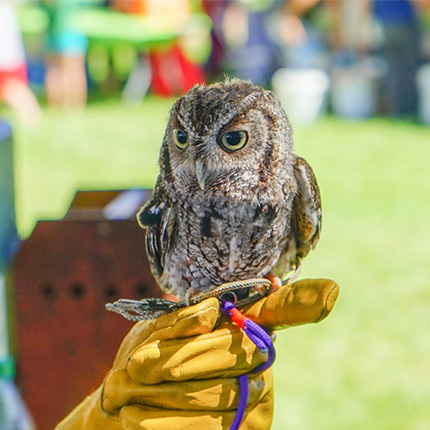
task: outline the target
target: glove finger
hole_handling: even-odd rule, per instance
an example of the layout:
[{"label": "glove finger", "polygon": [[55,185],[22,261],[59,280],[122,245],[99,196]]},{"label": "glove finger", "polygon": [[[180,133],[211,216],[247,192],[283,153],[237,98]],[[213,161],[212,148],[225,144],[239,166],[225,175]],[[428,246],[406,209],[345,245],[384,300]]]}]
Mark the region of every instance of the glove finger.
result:
[{"label": "glove finger", "polygon": [[[111,414],[118,413],[125,406],[134,404],[150,406],[163,409],[171,409],[189,411],[225,411],[237,409],[239,400],[240,392],[237,378],[223,378],[177,382],[166,382],[154,385],[147,385],[141,384],[131,379],[125,370],[121,369],[110,374],[104,384],[102,398],[102,409]],[[248,407],[253,407],[265,396],[272,387],[272,373],[270,369],[258,374],[254,374],[249,377],[249,388]]]},{"label": "glove finger", "polygon": [[[122,408],[120,416],[120,420],[124,428],[131,430],[175,430],[179,429],[196,430],[206,429],[217,430],[229,430],[232,424],[236,413],[236,410],[226,411],[196,411],[166,410],[149,407],[144,407],[136,405],[132,405]],[[258,404],[253,407],[247,407],[244,419],[240,427],[241,430],[269,430],[272,424],[273,410],[273,390],[267,393]]]},{"label": "glove finger", "polygon": [[274,329],[278,329],[296,325],[311,323],[316,323],[324,319],[331,311],[335,303],[339,293],[339,287],[334,281],[326,279],[305,279],[282,287],[277,291],[264,298],[247,308],[245,315],[260,325]]},{"label": "glove finger", "polygon": [[147,342],[158,340],[180,339],[211,332],[214,328],[218,320],[220,313],[220,307],[218,299],[214,298],[209,298],[195,305],[180,309],[170,314],[163,315],[155,320],[153,325],[154,330],[148,338]]},{"label": "glove finger", "polygon": [[131,352],[142,344],[156,340],[180,339],[211,332],[218,321],[219,315],[219,302],[216,298],[211,298],[189,307],[180,309],[176,311],[153,320],[142,321],[134,325],[123,341],[118,351],[113,366],[115,368],[125,367],[128,357]]},{"label": "glove finger", "polygon": [[132,378],[138,382],[145,384],[157,384],[164,381],[181,381],[193,379],[208,379],[218,377],[230,377],[248,373],[267,360],[267,353],[260,352],[252,341],[243,333],[239,327],[229,322],[224,322],[217,330],[193,338],[157,341],[145,344],[135,350],[128,361],[127,370]]},{"label": "glove finger", "polygon": [[124,407],[121,411],[120,420],[123,428],[129,430],[176,430],[180,429],[195,430],[209,429],[214,430],[225,430],[229,429],[233,421],[235,415],[235,411],[213,412],[166,410],[134,405]]}]

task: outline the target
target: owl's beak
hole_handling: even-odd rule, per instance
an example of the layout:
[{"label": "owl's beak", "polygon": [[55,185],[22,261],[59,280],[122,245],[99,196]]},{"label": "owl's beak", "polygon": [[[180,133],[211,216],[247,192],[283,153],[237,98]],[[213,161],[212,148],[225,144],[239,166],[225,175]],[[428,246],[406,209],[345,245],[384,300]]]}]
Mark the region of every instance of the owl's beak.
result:
[{"label": "owl's beak", "polygon": [[207,176],[207,172],[206,168],[203,163],[199,160],[197,160],[196,163],[196,174],[197,180],[202,191],[206,190],[205,189],[205,184]]}]

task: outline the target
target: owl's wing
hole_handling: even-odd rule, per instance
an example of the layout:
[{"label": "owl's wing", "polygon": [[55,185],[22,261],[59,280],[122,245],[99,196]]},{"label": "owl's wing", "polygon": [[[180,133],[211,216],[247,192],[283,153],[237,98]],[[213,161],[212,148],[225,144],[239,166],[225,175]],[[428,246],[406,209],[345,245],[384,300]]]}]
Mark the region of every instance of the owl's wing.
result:
[{"label": "owl's wing", "polygon": [[165,265],[165,259],[166,253],[169,247],[174,234],[176,218],[173,208],[169,207],[163,199],[161,199],[159,194],[155,192],[151,199],[144,205],[137,215],[137,218],[140,226],[147,229],[146,236],[146,245],[147,253],[153,274],[158,278],[162,275]]},{"label": "owl's wing", "polygon": [[322,217],[320,191],[313,170],[307,161],[301,157],[295,156],[294,167],[294,172],[297,183],[297,191],[293,201],[293,204],[289,236],[287,240],[285,252],[281,256],[274,270],[277,275],[284,279],[287,273],[300,267],[301,261],[318,243],[320,236],[322,221]]}]

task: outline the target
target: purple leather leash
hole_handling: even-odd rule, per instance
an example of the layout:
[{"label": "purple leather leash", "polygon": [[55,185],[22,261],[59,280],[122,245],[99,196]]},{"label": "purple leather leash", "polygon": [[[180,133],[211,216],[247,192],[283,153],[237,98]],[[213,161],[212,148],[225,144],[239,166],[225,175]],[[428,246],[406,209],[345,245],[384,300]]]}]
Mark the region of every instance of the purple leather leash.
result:
[{"label": "purple leather leash", "polygon": [[[239,326],[262,353],[268,353],[268,357],[266,361],[252,370],[252,373],[261,372],[269,368],[274,362],[276,354],[272,340],[268,333],[260,326],[244,315],[237,309],[232,301],[223,298],[223,294],[219,297],[222,312],[228,316]],[[248,397],[249,390],[248,383],[248,373],[238,377],[240,393],[238,408],[230,430],[238,430],[245,413]],[[230,292],[224,295],[234,299],[232,300],[236,303],[236,298],[235,294]]]}]

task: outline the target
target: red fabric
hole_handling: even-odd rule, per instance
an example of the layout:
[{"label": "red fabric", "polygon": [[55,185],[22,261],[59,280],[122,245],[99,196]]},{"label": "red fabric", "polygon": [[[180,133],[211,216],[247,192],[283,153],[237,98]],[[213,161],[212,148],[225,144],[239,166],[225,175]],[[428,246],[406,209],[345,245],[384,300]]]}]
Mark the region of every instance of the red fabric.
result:
[{"label": "red fabric", "polygon": [[150,56],[152,72],[152,77],[151,88],[153,92],[159,95],[164,96],[181,95],[187,92],[194,84],[205,82],[205,77],[202,68],[197,64],[192,62],[185,57],[179,46],[175,45],[170,49],[166,51],[155,51],[151,52]]},{"label": "red fabric", "polygon": [[19,80],[26,84],[28,82],[26,66],[27,65],[23,64],[14,69],[8,70],[0,70],[0,97],[2,97],[3,93],[3,88],[5,84],[8,80],[14,79]]}]

